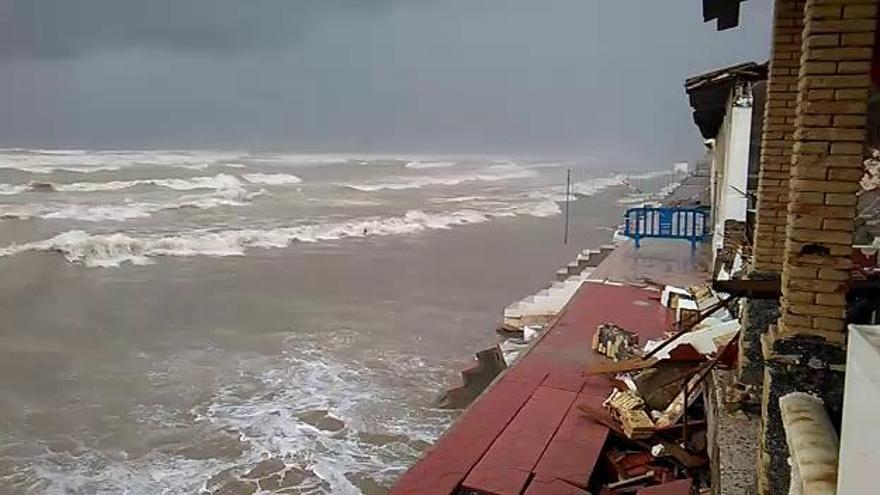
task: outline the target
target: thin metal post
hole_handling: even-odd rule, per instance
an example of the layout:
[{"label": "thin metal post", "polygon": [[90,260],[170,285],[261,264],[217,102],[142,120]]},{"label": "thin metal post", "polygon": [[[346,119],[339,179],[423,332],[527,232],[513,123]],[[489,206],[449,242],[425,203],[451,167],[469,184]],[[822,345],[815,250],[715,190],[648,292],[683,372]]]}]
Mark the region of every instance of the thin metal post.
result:
[{"label": "thin metal post", "polygon": [[565,202],[565,211],[564,220],[565,224],[564,229],[564,243],[566,246],[568,242],[569,232],[569,222],[570,200],[571,176],[571,171],[570,167],[567,171],[566,187]]}]

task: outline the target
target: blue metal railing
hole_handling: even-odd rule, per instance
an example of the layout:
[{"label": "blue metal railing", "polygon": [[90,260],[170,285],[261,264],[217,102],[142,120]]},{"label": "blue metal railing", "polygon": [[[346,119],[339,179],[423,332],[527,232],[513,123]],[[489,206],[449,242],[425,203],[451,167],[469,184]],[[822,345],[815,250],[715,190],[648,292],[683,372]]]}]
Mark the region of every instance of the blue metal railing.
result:
[{"label": "blue metal railing", "polygon": [[702,209],[688,208],[667,208],[640,207],[628,209],[625,214],[624,235],[634,239],[636,248],[640,247],[640,241],[644,238],[683,239],[691,242],[692,249],[696,248],[697,243],[706,239],[709,234],[709,225],[708,212]]}]

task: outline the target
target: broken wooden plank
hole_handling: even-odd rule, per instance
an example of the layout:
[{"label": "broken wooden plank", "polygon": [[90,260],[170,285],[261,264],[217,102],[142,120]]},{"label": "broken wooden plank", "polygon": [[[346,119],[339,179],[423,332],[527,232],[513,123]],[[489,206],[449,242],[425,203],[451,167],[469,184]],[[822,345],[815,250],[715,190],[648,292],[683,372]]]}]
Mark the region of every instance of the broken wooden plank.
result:
[{"label": "broken wooden plank", "polygon": [[609,361],[593,364],[587,367],[584,371],[584,376],[591,376],[603,374],[615,374],[641,370],[652,367],[658,362],[654,359],[634,358],[615,362]]}]

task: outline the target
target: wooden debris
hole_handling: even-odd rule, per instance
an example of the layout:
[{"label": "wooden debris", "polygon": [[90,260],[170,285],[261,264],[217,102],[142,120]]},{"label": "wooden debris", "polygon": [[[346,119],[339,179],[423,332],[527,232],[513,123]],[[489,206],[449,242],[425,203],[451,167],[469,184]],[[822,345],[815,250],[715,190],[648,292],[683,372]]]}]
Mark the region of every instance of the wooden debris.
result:
[{"label": "wooden debris", "polygon": [[654,478],[655,474],[652,470],[643,475],[631,478],[626,479],[613,483],[607,485],[608,490],[613,490],[637,484],[651,482]]},{"label": "wooden debris", "polygon": [[662,428],[666,428],[678,422],[683,416],[685,409],[685,401],[687,400],[689,406],[699,395],[695,388],[700,381],[701,376],[697,374],[691,377],[688,381],[685,389],[683,389],[660,415],[656,422],[657,427]]},{"label": "wooden debris", "polygon": [[603,405],[610,408],[614,412],[619,413],[625,411],[630,411],[643,408],[646,403],[637,395],[631,391],[622,391],[614,389],[608,398],[604,401]]},{"label": "wooden debris", "polygon": [[701,386],[711,371],[734,353],[738,332],[725,316],[706,321],[710,316],[730,305],[735,300],[732,296],[722,300],[707,286],[689,287],[693,300],[683,293],[681,301],[696,309],[694,318],[678,326],[680,331],[668,334],[668,338],[646,353],[638,345],[638,336],[616,325],[606,323],[599,325],[593,337],[592,346],[595,351],[609,358],[606,362],[592,364],[584,370],[584,375],[616,375],[617,387],[603,402],[601,408],[589,403],[578,403],[577,407],[583,415],[604,426],[614,433],[606,447],[604,480],[596,485],[597,493],[611,495],[633,494],[672,482],[687,480],[697,476],[700,486],[705,482],[708,459],[706,450],[708,442],[706,417],[695,403],[702,400]]},{"label": "wooden debris", "polygon": [[641,370],[649,368],[655,365],[657,361],[653,359],[632,358],[615,362],[609,361],[592,365],[586,368],[584,372],[584,376],[590,376],[604,374],[615,374]]},{"label": "wooden debris", "polygon": [[626,411],[621,412],[619,417],[622,425],[624,433],[628,438],[635,439],[645,439],[650,438],[654,435],[655,425],[646,412],[642,409]]},{"label": "wooden debris", "polygon": [[654,432],[654,424],[650,417],[644,409],[645,402],[638,395],[631,391],[624,391],[614,390],[608,398],[604,401],[603,405],[611,411],[612,416],[620,422],[623,432],[627,438],[636,439],[650,438]]},{"label": "wooden debris", "polygon": [[598,327],[593,337],[592,349],[616,361],[626,359],[637,356],[639,349],[639,339],[638,335],[613,324],[605,323]]},{"label": "wooden debris", "polygon": [[667,360],[659,363],[654,367],[643,370],[631,378],[640,396],[651,410],[665,410],[676,397],[681,390],[681,382],[693,374],[694,365],[690,363],[681,363]]}]

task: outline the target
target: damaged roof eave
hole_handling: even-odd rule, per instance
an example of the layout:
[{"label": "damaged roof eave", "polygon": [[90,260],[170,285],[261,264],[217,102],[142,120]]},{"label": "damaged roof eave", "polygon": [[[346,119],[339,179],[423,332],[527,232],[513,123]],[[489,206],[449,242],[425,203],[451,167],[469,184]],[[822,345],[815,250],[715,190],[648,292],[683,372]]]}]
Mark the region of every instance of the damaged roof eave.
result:
[{"label": "damaged roof eave", "polygon": [[685,89],[688,94],[690,106],[694,109],[694,121],[705,139],[714,139],[717,135],[725,114],[730,93],[738,82],[754,82],[767,79],[767,64],[758,64],[754,62],[747,62],[712,71],[685,79]]}]

